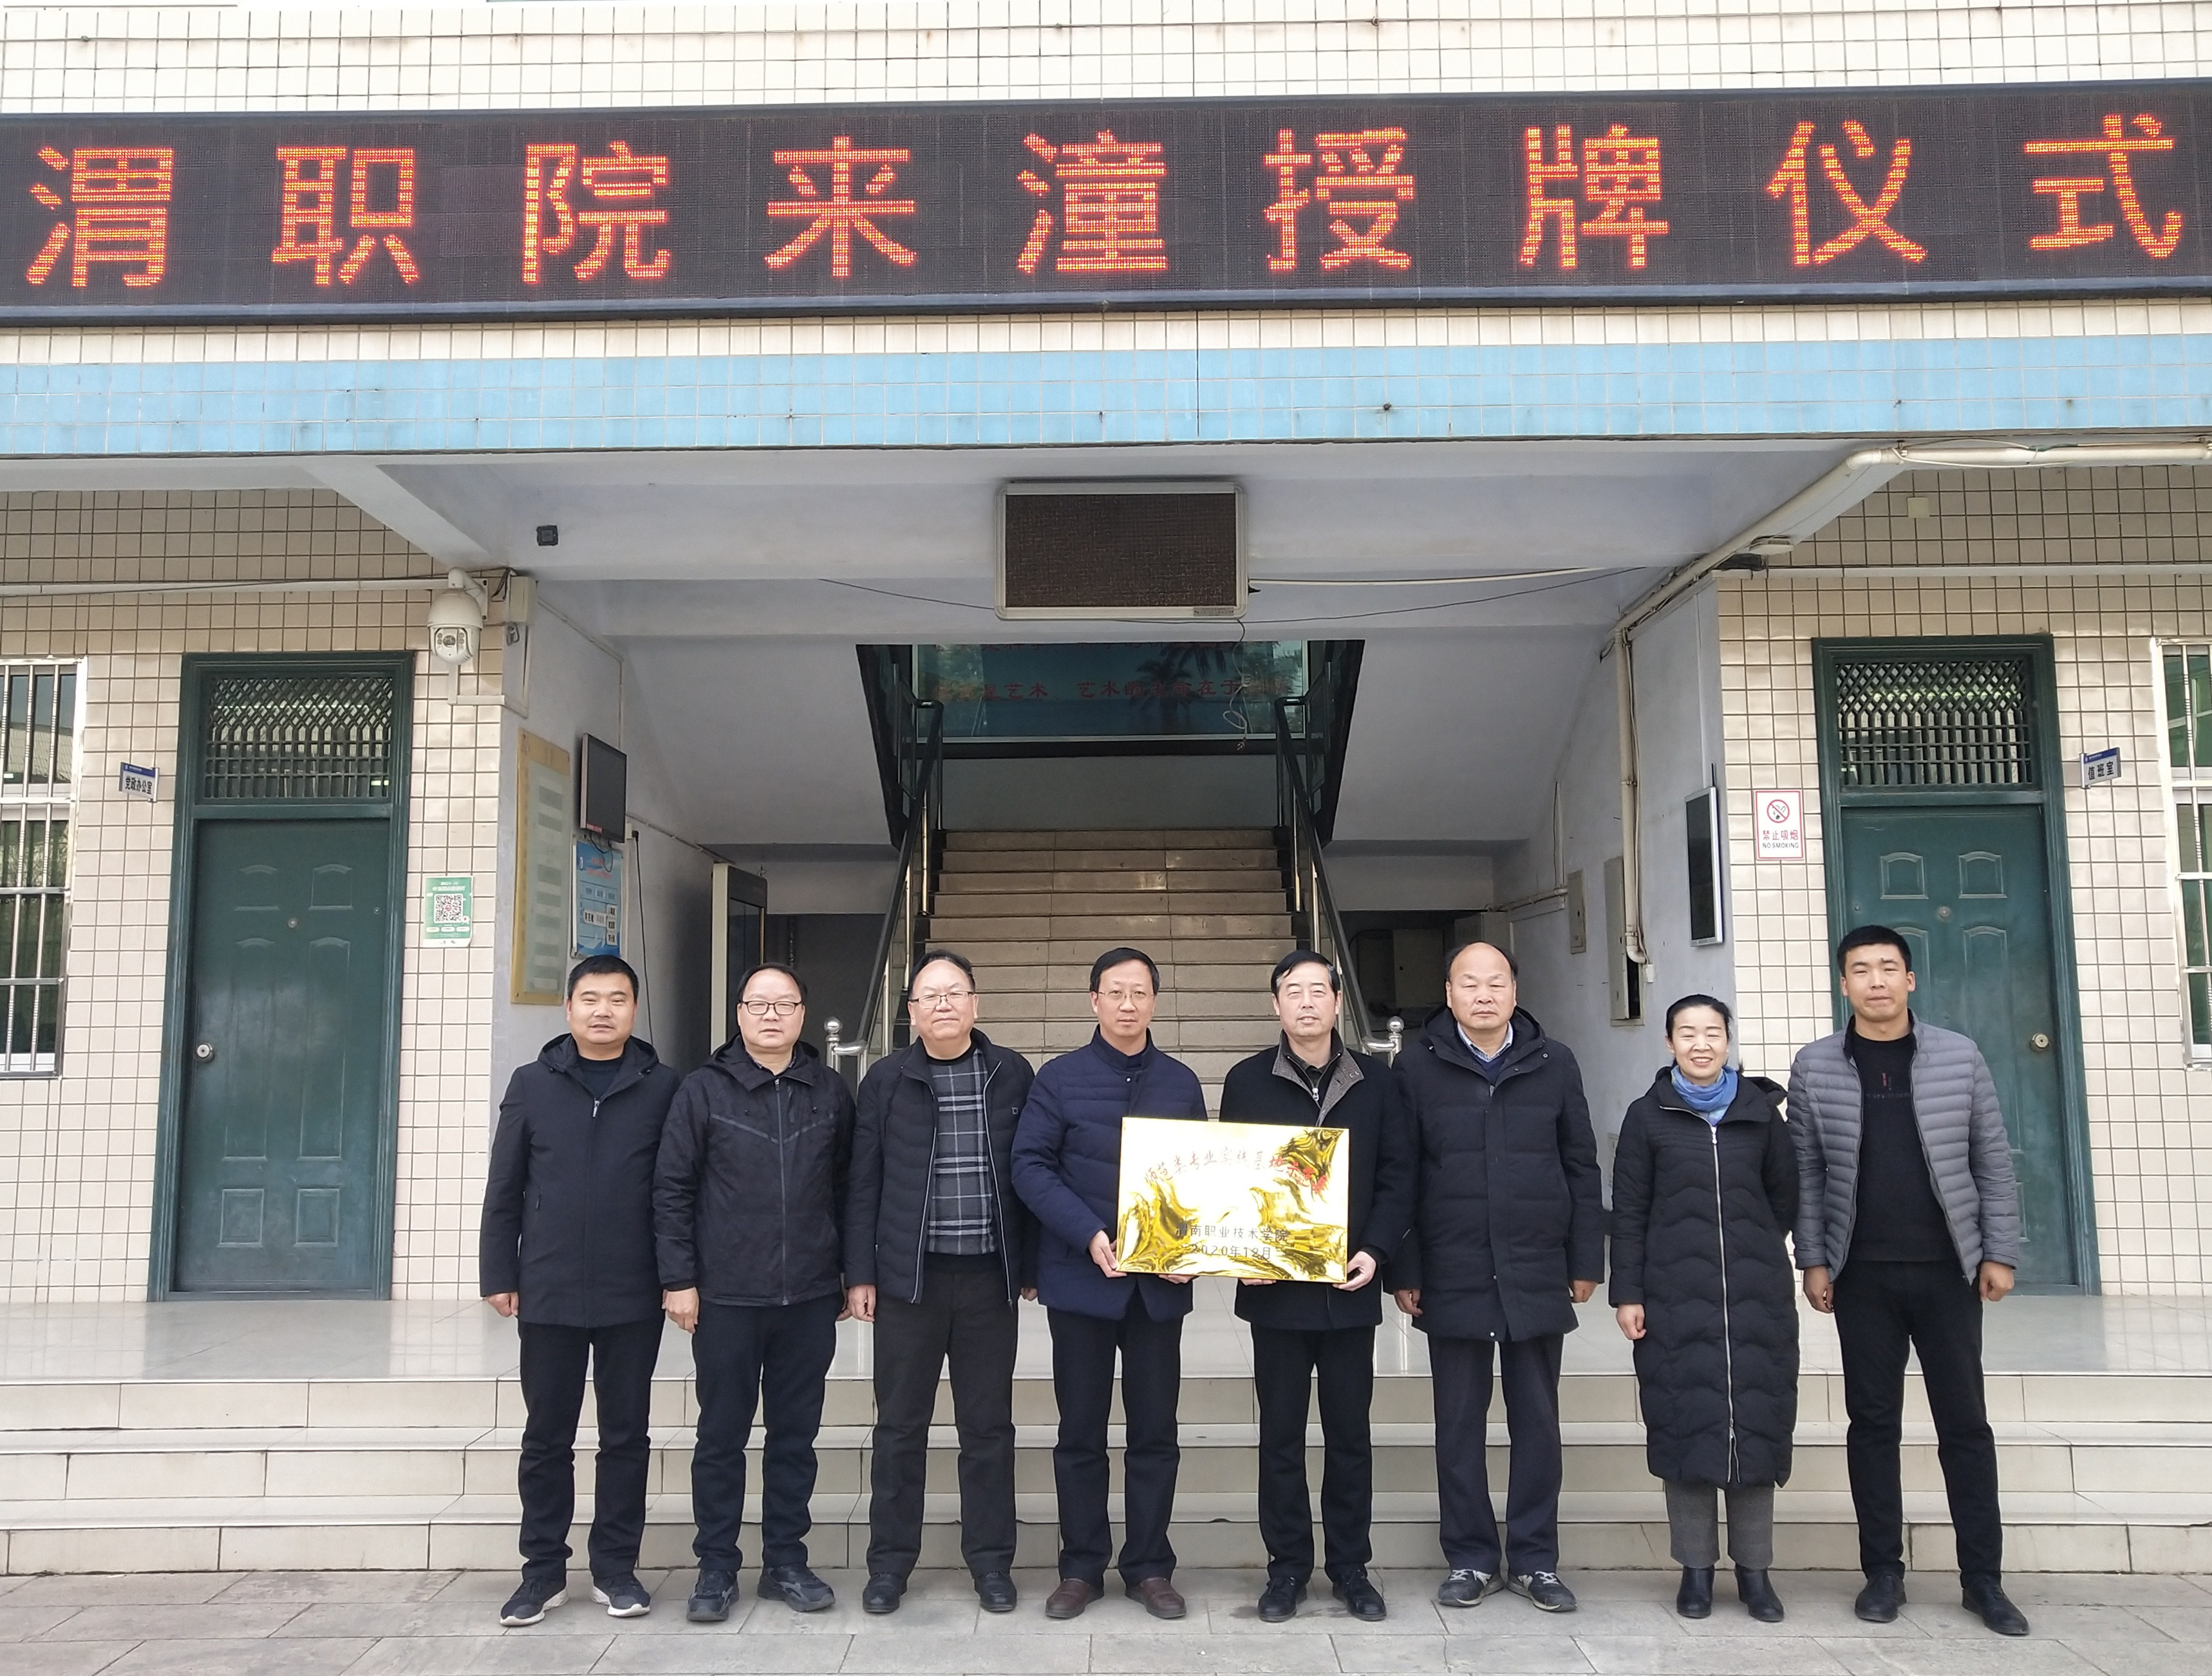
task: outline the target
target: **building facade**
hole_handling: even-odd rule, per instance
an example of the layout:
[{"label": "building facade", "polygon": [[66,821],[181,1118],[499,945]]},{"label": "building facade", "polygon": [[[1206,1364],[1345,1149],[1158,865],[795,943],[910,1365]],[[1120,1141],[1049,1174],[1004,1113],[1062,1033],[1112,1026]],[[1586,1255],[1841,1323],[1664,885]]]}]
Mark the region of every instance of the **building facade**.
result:
[{"label": "building facade", "polygon": [[[1693,989],[1736,1005],[1745,1064],[1771,1075],[1835,1019],[1827,952],[1844,919],[1910,921],[1928,954],[1929,999],[1984,1036],[2011,1106],[2044,1286],[2199,1294],[2212,1228],[2212,658],[2199,519],[2212,517],[2212,302],[2158,264],[2206,273],[2197,112],[2212,36],[2187,7],[1675,2],[1634,8],[1133,5],[1099,20],[1053,6],[476,7],[435,11],[9,8],[0,15],[0,92],[15,205],[0,319],[1,896],[15,927],[0,1081],[0,1283],[14,1302],[126,1300],[200,1290],[470,1297],[486,1140],[507,1073],[562,1027],[530,961],[529,848],[576,835],[532,828],[532,763],[564,788],[586,735],[629,756],[619,902],[663,1056],[690,1065],[710,1049],[716,865],[761,878],[787,935],[872,942],[896,874],[857,647],[1341,635],[1364,644],[1327,861],[1346,922],[1391,940],[1395,1005],[1431,1003],[1419,962],[1460,927],[1511,940],[1530,1007],[1576,1047],[1611,1125],[1660,1061],[1659,1011]],[[1254,586],[1243,627],[1008,621],[992,609],[1000,486],[1079,480],[1237,483]],[[1220,248],[1293,280],[1107,298],[1030,283],[1086,237],[1144,263],[1152,232],[1081,221],[1070,168],[1149,191],[1133,121],[1231,123],[1240,101],[1340,100],[1356,131],[1285,130],[1290,179],[1190,197]],[[810,120],[762,179],[788,205],[724,308],[663,299],[656,179],[695,164],[679,130],[726,107]],[[1105,829],[1271,824],[1274,782],[1220,754],[1185,785],[1113,767],[955,763],[955,824]],[[1740,96],[1783,141],[1741,213],[1804,251],[1803,285],[1668,265],[1700,212],[1643,154],[1573,147],[1637,141],[1668,100]],[[957,228],[819,206],[927,197],[921,134],[1043,108],[1079,110],[1097,140],[1042,136],[995,228],[1032,228],[956,286],[902,278],[977,249]],[[1917,285],[1896,241],[1970,259],[1898,165],[1907,94],[2032,100],[2075,125],[2030,131],[1990,104],[2010,173],[1918,138],[1954,216],[2017,186],[1981,281]],[[1471,95],[1559,106],[1487,176],[1389,145],[1394,107]],[[1387,264],[1358,266],[1359,296],[1328,289],[1323,250],[1395,250],[1432,225],[1472,255],[1450,284],[1395,295]],[[506,120],[512,149],[402,167],[348,127],[403,112],[432,148],[444,122]],[[194,218],[194,135],[246,144],[270,201]],[[482,645],[456,669],[431,653],[431,610],[457,568],[483,590]],[[249,1019],[253,952],[291,937],[304,978]],[[405,267],[500,276],[450,307],[414,308]],[[1721,841],[1706,899],[1689,834],[1711,790]],[[84,203],[101,191],[161,196],[167,265],[155,281],[148,201]],[[1528,240],[1559,295],[1518,296],[1510,278]],[[357,256],[384,302],[348,316],[343,274]],[[512,188],[543,210],[512,273]],[[173,152],[173,180],[84,159]],[[285,1134],[282,1179],[233,1169]],[[1670,152],[1673,180],[1719,179],[1713,161]],[[281,1077],[233,1043],[289,1043]],[[854,302],[836,264],[895,288]],[[523,289],[557,257],[565,301]],[[1784,93],[1829,125],[1796,133]]]}]

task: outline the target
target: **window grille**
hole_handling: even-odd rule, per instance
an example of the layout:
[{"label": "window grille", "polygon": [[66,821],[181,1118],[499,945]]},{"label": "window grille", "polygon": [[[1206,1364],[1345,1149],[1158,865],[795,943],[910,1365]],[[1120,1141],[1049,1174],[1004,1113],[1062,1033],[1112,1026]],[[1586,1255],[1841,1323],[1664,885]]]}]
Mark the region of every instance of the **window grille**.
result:
[{"label": "window grille", "polygon": [[1834,729],[1841,786],[1850,789],[1915,789],[2010,786],[2032,789],[2038,782],[2036,722],[2032,663],[2027,656],[1976,657],[1907,656],[1844,660],[1835,666]]},{"label": "window grille", "polygon": [[198,799],[202,803],[282,800],[385,801],[390,799],[395,744],[393,722],[394,677],[387,672],[218,675],[209,684],[204,726]]},{"label": "window grille", "polygon": [[2179,900],[2181,963],[2192,1057],[2212,1059],[2212,644],[2167,644],[2159,649],[2167,731],[2167,762],[2173,794],[2175,886]]},{"label": "window grille", "polygon": [[51,1075],[58,1066],[70,875],[70,833],[76,788],[78,671],[75,663],[0,663],[0,1075]]}]

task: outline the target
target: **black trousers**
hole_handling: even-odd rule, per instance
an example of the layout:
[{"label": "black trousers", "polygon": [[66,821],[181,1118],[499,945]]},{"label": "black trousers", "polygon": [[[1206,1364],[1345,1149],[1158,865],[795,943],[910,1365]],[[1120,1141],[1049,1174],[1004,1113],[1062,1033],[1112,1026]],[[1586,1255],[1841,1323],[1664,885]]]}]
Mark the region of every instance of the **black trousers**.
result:
[{"label": "black trousers", "polygon": [[645,1521],[649,1456],[648,1419],[652,1382],[662,1334],[661,1317],[601,1328],[520,1322],[520,1381],[526,1412],[517,1480],[523,1512],[519,1543],[526,1577],[563,1577],[572,1552],[567,1539],[574,1514],[574,1444],[588,1367],[596,1394],[597,1432],[593,1517],[587,1542],[591,1571],[598,1581],[624,1577],[635,1570]]},{"label": "black trousers", "polygon": [[927,1266],[918,1303],[878,1294],[874,1329],[876,1422],[873,1437],[868,1573],[906,1577],[918,1561],[922,1534],[928,1431],[940,1375],[948,1362],[957,1435],[963,1554],[975,1575],[1012,1571],[1016,1545],[1015,1430],[1012,1394],[1019,1306],[1007,1303],[1005,1275],[994,1257],[988,1268]]},{"label": "black trousers", "polygon": [[1373,1494],[1370,1418],[1373,1382],[1373,1326],[1302,1332],[1255,1326],[1251,1329],[1259,1424],[1259,1521],[1269,1556],[1269,1576],[1305,1582],[1314,1570],[1315,1552],[1306,1469],[1306,1428],[1316,1375],[1324,1448],[1321,1502],[1328,1576],[1337,1580],[1362,1570],[1370,1564]]},{"label": "black trousers", "polygon": [[745,1454],[757,1405],[763,1418],[761,1525],[763,1568],[804,1564],[817,1466],[815,1451],[842,1300],[836,1294],[787,1306],[724,1306],[702,1301],[692,1345],[700,1412],[692,1472],[696,1553],[702,1569],[739,1570],[746,1471]]},{"label": "black trousers", "polygon": [[1106,1321],[1055,1309],[1048,1311],[1060,1424],[1053,1457],[1061,1538],[1059,1576],[1083,1581],[1101,1590],[1111,1552],[1108,1434],[1118,1351],[1127,1440],[1124,1452],[1125,1529],[1118,1567],[1126,1582],[1172,1576],[1176,1559],[1168,1537],[1180,1459],[1177,1414],[1182,1321],[1156,1321],[1137,1297],[1120,1320]]},{"label": "black trousers", "polygon": [[[1559,1401],[1563,1336],[1551,1335],[1495,1344],[1507,1410],[1510,1443],[1506,1527],[1502,1557],[1511,1574],[1556,1571],[1558,1565],[1558,1509],[1563,1475]],[[1493,1340],[1430,1339],[1440,1510],[1440,1540],[1449,1567],[1499,1574],[1501,1547],[1486,1476],[1486,1422],[1492,1392]]]},{"label": "black trousers", "polygon": [[1834,1316],[1840,1344],[1848,1425],[1846,1461],[1859,1527],[1862,1569],[1868,1576],[1905,1571],[1900,1447],[1908,1348],[1917,1353],[1938,1442],[1963,1582],[1999,1579],[2002,1570],[2002,1541],[1996,1453],[1985,1409],[1982,1360],[1982,1309],[1978,1287],[1949,1262],[1851,1261],[1834,1280]]}]

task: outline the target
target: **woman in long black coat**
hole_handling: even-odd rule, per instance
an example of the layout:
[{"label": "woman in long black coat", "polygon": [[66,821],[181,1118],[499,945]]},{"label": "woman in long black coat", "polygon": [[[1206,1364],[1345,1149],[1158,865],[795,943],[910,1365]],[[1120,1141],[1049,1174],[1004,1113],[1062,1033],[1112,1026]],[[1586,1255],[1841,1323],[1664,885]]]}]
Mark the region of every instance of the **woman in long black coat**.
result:
[{"label": "woman in long black coat", "polygon": [[1742,1075],[1727,1064],[1733,1017],[1719,999],[1692,994],[1668,1008],[1665,1028],[1674,1061],[1626,1113],[1614,1160],[1611,1303],[1634,1350],[1650,1471],[1665,1483],[1674,1558],[1685,1569],[1676,1605],[1684,1617],[1709,1616],[1719,1549],[1718,1497],[1727,1492],[1729,1547],[1742,1602],[1759,1621],[1780,1621],[1784,1611],[1771,1584],[1774,1490],[1790,1477],[1799,1364],[1796,1279],[1784,1235],[1794,1224],[1798,1187],[1794,1142],[1781,1110],[1785,1090],[1765,1078]]}]

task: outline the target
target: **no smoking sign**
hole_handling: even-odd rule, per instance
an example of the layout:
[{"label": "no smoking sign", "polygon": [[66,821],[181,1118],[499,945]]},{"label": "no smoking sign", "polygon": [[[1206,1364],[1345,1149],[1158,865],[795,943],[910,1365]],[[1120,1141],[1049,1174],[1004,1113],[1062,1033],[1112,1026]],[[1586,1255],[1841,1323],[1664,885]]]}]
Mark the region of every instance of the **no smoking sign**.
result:
[{"label": "no smoking sign", "polygon": [[1755,793],[1756,829],[1756,855],[1759,859],[1796,859],[1804,858],[1802,792],[1795,791],[1761,791]]}]

